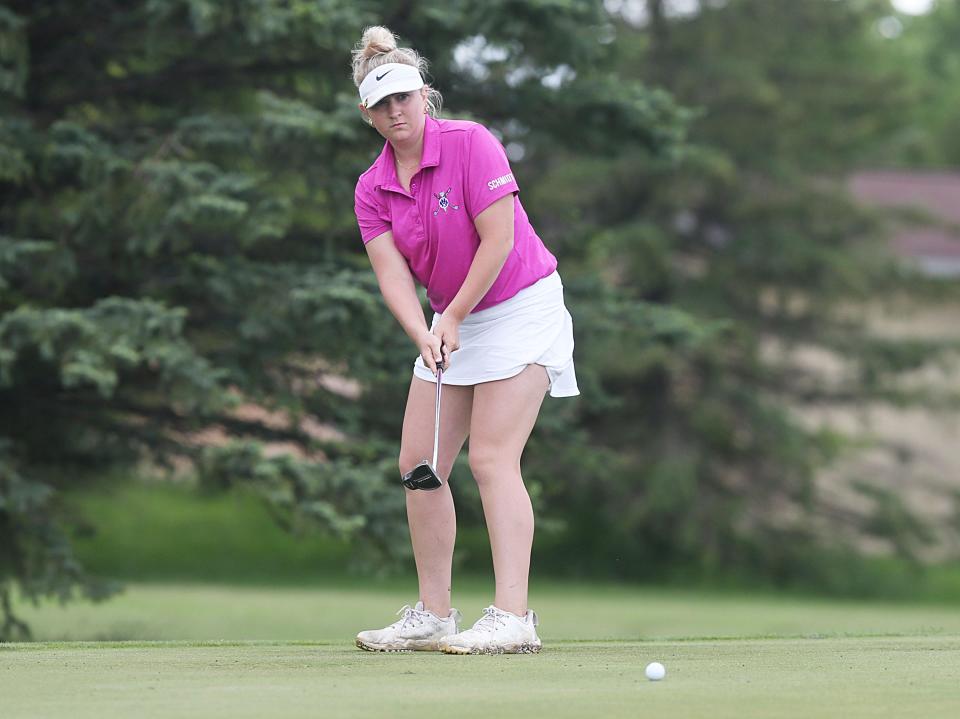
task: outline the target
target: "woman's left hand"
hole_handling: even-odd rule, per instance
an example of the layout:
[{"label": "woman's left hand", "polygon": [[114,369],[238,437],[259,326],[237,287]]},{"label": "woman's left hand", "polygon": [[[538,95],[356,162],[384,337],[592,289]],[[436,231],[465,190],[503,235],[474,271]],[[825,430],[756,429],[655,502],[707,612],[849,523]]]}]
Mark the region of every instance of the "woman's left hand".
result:
[{"label": "woman's left hand", "polygon": [[432,331],[441,341],[441,347],[443,354],[443,367],[445,370],[450,368],[450,354],[459,348],[459,330],[460,320],[443,312],[436,326]]}]

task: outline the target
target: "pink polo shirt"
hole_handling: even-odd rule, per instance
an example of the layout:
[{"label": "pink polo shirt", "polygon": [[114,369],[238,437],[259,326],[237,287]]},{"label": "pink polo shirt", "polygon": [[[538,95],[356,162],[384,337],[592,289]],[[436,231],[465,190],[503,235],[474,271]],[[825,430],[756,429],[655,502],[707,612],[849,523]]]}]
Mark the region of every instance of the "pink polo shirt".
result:
[{"label": "pink polo shirt", "polygon": [[411,180],[409,193],[402,188],[397,177],[392,147],[388,141],[375,162],[358,179],[355,194],[355,212],[364,244],[385,232],[392,231],[395,246],[406,259],[414,276],[426,288],[431,307],[438,313],[446,309],[463,284],[481,240],[472,220],[495,200],[514,193],[514,245],[495,282],[472,311],[478,311],[498,304],[554,272],[558,263],[534,231],[517,195],[519,189],[502,146],[484,126],[470,121],[438,119],[426,116],[421,166]]}]

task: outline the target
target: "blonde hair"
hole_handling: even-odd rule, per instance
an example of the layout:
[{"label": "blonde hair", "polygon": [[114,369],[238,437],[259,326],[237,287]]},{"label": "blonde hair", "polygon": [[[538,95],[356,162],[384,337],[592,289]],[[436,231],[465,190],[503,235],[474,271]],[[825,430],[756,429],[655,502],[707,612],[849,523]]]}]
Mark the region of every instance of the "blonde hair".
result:
[{"label": "blonde hair", "polygon": [[[426,83],[427,60],[411,48],[398,48],[396,36],[388,29],[382,26],[372,26],[365,29],[361,39],[356,45],[352,54],[353,81],[358,88],[369,72],[379,66],[388,63],[403,63],[417,68]],[[427,93],[426,98],[427,111],[433,117],[439,117],[442,105],[442,97],[439,91],[426,84]]]}]

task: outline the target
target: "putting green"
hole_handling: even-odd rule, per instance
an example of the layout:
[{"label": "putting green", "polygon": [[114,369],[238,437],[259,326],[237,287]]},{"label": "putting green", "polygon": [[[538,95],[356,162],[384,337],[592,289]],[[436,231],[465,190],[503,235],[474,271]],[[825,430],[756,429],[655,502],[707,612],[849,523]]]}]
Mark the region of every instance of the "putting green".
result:
[{"label": "putting green", "polygon": [[[349,645],[359,629],[385,626],[400,606],[417,601],[415,579],[350,587],[336,586],[272,587],[182,584],[130,584],[124,593],[103,604],[73,603],[64,607],[50,601],[38,607],[18,602],[15,611],[32,625],[37,640],[305,640]],[[817,637],[855,635],[960,635],[960,613],[955,606],[799,598],[782,595],[741,595],[594,584],[584,585],[538,581],[531,591],[530,604],[541,616],[540,634],[547,644],[561,640],[640,640],[706,638]],[[453,599],[468,624],[480,616],[481,609],[492,601],[489,582],[467,579],[458,581]]]},{"label": "putting green", "polygon": [[[202,716],[206,718],[279,717],[396,717],[453,716],[460,718],[500,716],[601,717],[702,717],[739,719],[789,717],[957,717],[960,713],[960,636],[915,636],[907,637],[626,642],[555,642],[537,656],[458,657],[432,654],[371,654],[340,645],[300,643],[49,643],[0,645],[0,688],[4,719],[69,718]],[[668,674],[662,682],[650,682],[642,675],[645,664],[656,659],[666,664]]]},{"label": "putting green", "polygon": [[[772,595],[738,595],[616,586],[536,582],[530,603],[540,614],[545,651],[538,656],[456,657],[431,654],[387,655],[362,652],[351,645],[357,629],[386,625],[395,609],[415,596],[415,583],[408,580],[352,586],[272,587],[177,584],[131,584],[125,593],[104,604],[17,604],[16,611],[31,623],[40,642],[0,645],[0,717],[6,719],[135,716],[139,719],[178,716],[219,717],[483,716],[640,717],[774,718],[919,716],[927,719],[960,717],[960,613],[953,606],[807,599]],[[458,582],[455,600],[469,624],[489,601],[489,582],[466,579]],[[664,662],[668,676],[661,682],[646,681],[643,668],[651,661]]]}]

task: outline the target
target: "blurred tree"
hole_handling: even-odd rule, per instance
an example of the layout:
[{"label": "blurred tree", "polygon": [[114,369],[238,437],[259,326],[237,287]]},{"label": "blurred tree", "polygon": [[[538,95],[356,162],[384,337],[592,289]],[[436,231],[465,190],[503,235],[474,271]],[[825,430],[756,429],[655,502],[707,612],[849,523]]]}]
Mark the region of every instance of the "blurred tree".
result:
[{"label": "blurred tree", "polygon": [[[525,475],[541,512],[537,567],[652,578],[672,569],[763,572],[784,583],[804,576],[824,587],[848,578],[827,575],[813,550],[823,545],[816,524],[831,511],[813,492],[813,474],[843,447],[835,434],[805,431],[789,413],[790,402],[831,397],[907,399],[893,380],[939,349],[873,341],[851,308],[899,279],[877,250],[877,222],[848,204],[828,178],[887,137],[911,92],[876,63],[878,47],[862,39],[879,3],[704,2],[698,15],[678,16],[654,1],[651,24],[634,28],[618,19],[615,2],[556,0],[385,4],[336,0],[79,0],[18,1],[0,5],[0,588],[8,637],[26,631],[9,612],[14,585],[27,597],[106,594],[111,586],[88,578],[72,556],[56,489],[116,469],[189,458],[207,488],[247,485],[262,492],[286,527],[315,526],[353,538],[369,562],[408,551],[395,463],[397,436],[413,351],[383,304],[358,237],[352,213],[354,180],[378,154],[383,140],[360,121],[348,68],[350,50],[365,25],[385,24],[432,60],[431,80],[448,96],[448,116],[480,118],[498,132],[513,160],[533,222],[559,257],[576,325],[581,401],[548,404],[526,457]],[[796,358],[809,345],[827,346],[849,360],[851,370],[829,388]],[[870,526],[898,533],[906,554],[922,538],[884,497],[884,515]],[[701,111],[693,147],[685,142],[692,115],[646,83],[664,86]],[[483,526],[475,502],[458,503],[463,528]],[[280,457],[264,448],[273,441],[297,449]],[[470,482],[455,481],[457,495],[472,495]],[[237,441],[208,446],[218,431]]]},{"label": "blurred tree", "polygon": [[[905,374],[947,357],[957,346],[949,341],[909,342],[872,336],[866,314],[903,296],[938,297],[948,290],[896,266],[887,254],[881,218],[856,206],[843,189],[845,174],[904,128],[919,90],[904,71],[892,68],[875,36],[877,19],[890,11],[887,3],[744,0],[699,3],[699,12],[680,15],[670,2],[651,0],[639,19],[632,3],[610,3],[622,16],[615,45],[619,74],[662,86],[701,115],[690,131],[694,145],[680,164],[658,162],[627,147],[616,159],[587,158],[570,142],[540,171],[530,204],[532,216],[547,218],[551,235],[562,232],[567,286],[577,293],[578,358],[587,388],[573,434],[539,435],[529,463],[554,480],[544,481],[547,512],[562,529],[544,540],[544,557],[579,571],[650,577],[694,574],[763,576],[774,582],[849,591],[867,586],[853,542],[865,534],[885,540],[900,556],[913,561],[937,534],[909,512],[897,494],[863,483],[855,485],[872,511],[864,512],[816,492],[816,473],[859,444],[856,439],[801,421],[798,409],[835,406],[859,409],[873,403],[916,404],[957,409],[956,388],[906,386]],[[670,324],[651,327],[639,308],[645,301],[677,310],[688,331],[674,333]],[[717,335],[701,331],[724,321],[730,329]]]},{"label": "blurred tree", "polygon": [[916,100],[908,109],[900,130],[878,154],[879,161],[885,165],[897,164],[912,167],[957,168],[960,164],[960,46],[956,40],[960,35],[960,4],[952,0],[939,0],[928,14],[912,17],[899,16],[894,27],[902,28],[895,36],[882,41],[887,45],[887,62],[909,77],[909,85],[915,88]]},{"label": "blurred tree", "polygon": [[[366,25],[384,23],[435,60],[434,75],[465,112],[480,107],[491,121],[534,127],[544,105],[556,108],[534,139],[541,147],[566,140],[574,123],[583,129],[583,152],[611,152],[624,136],[652,152],[673,152],[682,137],[684,116],[665,95],[609,76],[571,91],[540,82],[541,75],[602,62],[605,18],[598,2],[395,3],[265,0],[18,1],[0,5],[0,600],[6,620],[0,638],[28,631],[10,613],[14,585],[28,598],[108,595],[111,586],[86,575],[73,556],[56,490],[115,469],[189,458],[208,488],[247,484],[265,493],[280,520],[293,529],[307,523],[357,538],[372,558],[408,551],[395,463],[397,436],[412,349],[384,307],[358,238],[352,211],[354,181],[378,153],[382,140],[361,122],[349,73],[350,50]],[[293,443],[299,451],[278,457],[263,451],[267,441]],[[458,61],[491,75],[489,83],[475,83]],[[219,431],[238,441],[212,446],[204,439]],[[319,423],[337,431],[310,432]],[[485,55],[482,41],[498,49]]]}]

